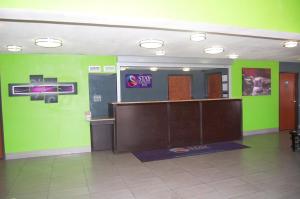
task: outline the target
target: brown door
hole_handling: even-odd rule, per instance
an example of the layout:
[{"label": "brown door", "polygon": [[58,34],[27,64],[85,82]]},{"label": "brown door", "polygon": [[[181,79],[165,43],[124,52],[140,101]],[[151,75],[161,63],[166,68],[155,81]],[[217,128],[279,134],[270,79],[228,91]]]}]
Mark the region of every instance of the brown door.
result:
[{"label": "brown door", "polygon": [[1,94],[0,96],[0,160],[4,158],[4,145],[3,132],[2,117],[2,109]]},{"label": "brown door", "polygon": [[183,76],[169,76],[168,80],[168,84],[169,100],[187,100],[192,99],[191,88],[191,76],[185,76],[181,75]]},{"label": "brown door", "polygon": [[212,74],[208,75],[208,89],[207,87],[208,94],[208,98],[221,98],[222,96],[222,77],[220,73],[215,73],[217,74]]},{"label": "brown door", "polygon": [[297,99],[297,89],[298,91],[297,85],[298,75],[295,73],[280,73],[280,124],[279,126],[280,130],[290,130],[297,129]]},{"label": "brown door", "polygon": [[3,139],[3,135],[2,124],[0,124],[0,160],[4,158],[4,148],[3,143],[4,143]]}]

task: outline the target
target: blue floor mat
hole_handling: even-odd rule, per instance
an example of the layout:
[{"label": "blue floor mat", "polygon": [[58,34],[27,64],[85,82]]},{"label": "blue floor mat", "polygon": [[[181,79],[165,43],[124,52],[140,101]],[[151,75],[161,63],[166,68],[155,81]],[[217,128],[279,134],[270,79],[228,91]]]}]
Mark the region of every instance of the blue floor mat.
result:
[{"label": "blue floor mat", "polygon": [[204,145],[200,145],[184,147],[180,147],[167,149],[149,150],[149,151],[134,152],[133,155],[135,155],[140,161],[145,162],[158,160],[162,160],[176,158],[190,156],[206,154],[219,152],[226,151],[242,149],[249,148],[248,146],[233,142],[221,142],[223,143],[219,143]]}]

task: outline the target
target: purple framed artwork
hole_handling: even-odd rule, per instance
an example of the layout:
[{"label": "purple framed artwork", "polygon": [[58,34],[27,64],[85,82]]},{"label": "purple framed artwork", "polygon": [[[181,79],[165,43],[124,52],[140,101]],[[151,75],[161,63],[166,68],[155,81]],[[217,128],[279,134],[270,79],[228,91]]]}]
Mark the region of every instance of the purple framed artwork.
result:
[{"label": "purple framed artwork", "polygon": [[9,89],[9,96],[30,96],[31,100],[44,100],[46,104],[47,103],[57,103],[58,101],[58,95],[77,94],[77,83],[75,82],[57,82],[57,78],[44,78],[43,75],[30,75],[30,83],[26,84],[13,83],[8,85]]},{"label": "purple framed artwork", "polygon": [[125,80],[126,88],[152,88],[152,74],[126,74],[125,76]]},{"label": "purple framed artwork", "polygon": [[267,95],[271,95],[271,69],[265,68],[243,68],[242,71],[242,80],[243,96],[254,96]]}]

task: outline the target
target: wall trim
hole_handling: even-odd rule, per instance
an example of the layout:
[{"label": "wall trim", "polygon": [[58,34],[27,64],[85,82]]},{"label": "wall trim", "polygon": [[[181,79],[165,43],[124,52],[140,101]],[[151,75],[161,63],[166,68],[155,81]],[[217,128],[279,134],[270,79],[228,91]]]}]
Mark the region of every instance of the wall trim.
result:
[{"label": "wall trim", "polygon": [[82,153],[91,152],[91,147],[89,146],[87,147],[72,148],[62,149],[57,149],[45,150],[28,152],[20,153],[11,153],[5,154],[5,158],[6,160],[17,159],[26,158],[37,157],[46,156],[61,155],[74,154],[78,153]]},{"label": "wall trim", "polygon": [[277,133],[279,132],[279,128],[271,128],[267,129],[263,129],[251,131],[243,131],[243,136],[250,136],[255,135],[266,134],[273,133]]}]

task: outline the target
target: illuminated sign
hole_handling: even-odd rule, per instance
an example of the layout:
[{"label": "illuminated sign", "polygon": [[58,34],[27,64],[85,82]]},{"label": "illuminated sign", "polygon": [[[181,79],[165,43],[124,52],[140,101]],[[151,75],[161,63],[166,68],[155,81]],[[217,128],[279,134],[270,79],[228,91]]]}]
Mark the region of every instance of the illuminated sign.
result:
[{"label": "illuminated sign", "polygon": [[152,88],[152,75],[150,74],[126,74],[125,77],[126,88]]}]

